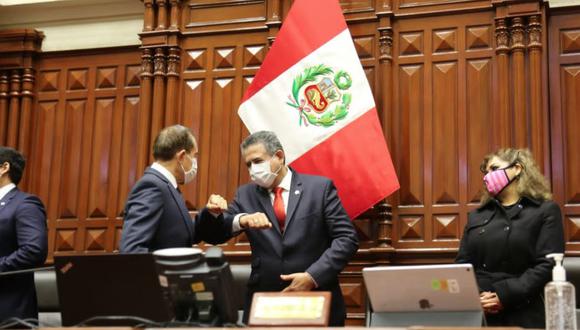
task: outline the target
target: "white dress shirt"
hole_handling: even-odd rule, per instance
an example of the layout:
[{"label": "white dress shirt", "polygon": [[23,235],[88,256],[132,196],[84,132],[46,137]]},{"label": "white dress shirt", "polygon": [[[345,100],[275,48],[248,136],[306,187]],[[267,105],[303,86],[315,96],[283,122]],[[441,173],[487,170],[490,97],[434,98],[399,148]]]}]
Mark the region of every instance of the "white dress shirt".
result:
[{"label": "white dress shirt", "polygon": [[173,187],[177,189],[178,185],[176,179],[172,173],[162,165],[158,162],[154,162],[151,166],[151,168],[157,171],[163,175],[163,176],[169,180],[169,181],[173,186]]},{"label": "white dress shirt", "polygon": [[0,200],[2,200],[12,189],[16,188],[16,185],[14,183],[10,183],[5,186],[1,188],[0,189]]},{"label": "white dress shirt", "polygon": [[[292,179],[292,172],[289,167],[286,174],[278,186],[283,189],[282,196],[284,204],[285,212],[287,215],[288,204],[291,185]],[[246,213],[242,213],[235,216],[232,225],[232,232],[236,233],[242,230],[241,226],[239,222],[241,216],[246,215]],[[275,197],[275,193],[270,188],[269,193],[271,204],[273,205]],[[274,219],[269,219],[272,220]]]}]

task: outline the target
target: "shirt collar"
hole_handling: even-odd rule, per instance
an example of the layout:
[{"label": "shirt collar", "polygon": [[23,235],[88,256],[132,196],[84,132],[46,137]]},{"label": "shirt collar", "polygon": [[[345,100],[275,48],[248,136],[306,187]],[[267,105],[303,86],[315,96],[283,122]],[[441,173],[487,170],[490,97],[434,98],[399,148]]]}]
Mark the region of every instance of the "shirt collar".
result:
[{"label": "shirt collar", "polygon": [[289,167],[286,174],[278,186],[279,187],[283,189],[285,191],[289,191],[291,187],[292,176],[292,172]]},{"label": "shirt collar", "polygon": [[178,185],[177,184],[176,178],[174,176],[169,170],[159,163],[158,162],[154,162],[151,166],[151,168],[157,171],[163,175],[172,185],[173,187],[177,189]]},{"label": "shirt collar", "polygon": [[12,189],[16,188],[16,185],[14,183],[10,183],[5,186],[1,188],[0,189],[0,200],[2,200]]}]

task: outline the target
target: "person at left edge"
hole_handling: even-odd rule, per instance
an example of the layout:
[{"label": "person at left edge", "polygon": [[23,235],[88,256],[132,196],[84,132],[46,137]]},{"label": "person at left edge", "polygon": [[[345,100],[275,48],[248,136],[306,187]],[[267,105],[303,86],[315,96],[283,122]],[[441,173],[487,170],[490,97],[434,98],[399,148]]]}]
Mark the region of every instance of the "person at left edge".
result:
[{"label": "person at left edge", "polygon": [[[44,206],[38,197],[20,191],[17,187],[22,177],[25,166],[25,161],[23,157],[17,150],[6,147],[0,147],[0,273],[27,269],[42,266],[46,259],[48,250],[46,216]],[[0,276],[0,322],[13,317],[22,319],[31,318],[38,319],[37,300],[34,281],[34,272],[20,274]]]},{"label": "person at left edge", "polygon": [[121,237],[120,248],[120,253],[145,253],[159,249],[178,247],[189,247],[203,240],[208,243],[215,244],[223,243],[229,238],[224,228],[223,217],[218,217],[227,207],[227,202],[221,196],[211,195],[207,204],[192,221],[190,215],[183,198],[178,188],[178,184],[187,184],[193,180],[197,172],[197,143],[190,129],[180,125],[165,127],[156,137],[153,148],[153,154],[155,161],[145,172],[143,176],[134,186],[128,197],[125,208],[124,224]]}]

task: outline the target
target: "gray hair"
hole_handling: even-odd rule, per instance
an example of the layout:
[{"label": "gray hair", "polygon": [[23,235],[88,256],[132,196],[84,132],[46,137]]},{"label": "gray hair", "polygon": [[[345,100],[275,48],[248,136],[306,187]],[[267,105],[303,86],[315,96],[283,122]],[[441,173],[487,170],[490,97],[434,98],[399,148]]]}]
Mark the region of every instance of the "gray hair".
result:
[{"label": "gray hair", "polygon": [[241,149],[242,153],[249,147],[256,144],[261,143],[265,148],[268,154],[273,157],[277,150],[283,150],[282,145],[275,133],[271,131],[259,131],[252,134],[245,138],[241,144]]}]

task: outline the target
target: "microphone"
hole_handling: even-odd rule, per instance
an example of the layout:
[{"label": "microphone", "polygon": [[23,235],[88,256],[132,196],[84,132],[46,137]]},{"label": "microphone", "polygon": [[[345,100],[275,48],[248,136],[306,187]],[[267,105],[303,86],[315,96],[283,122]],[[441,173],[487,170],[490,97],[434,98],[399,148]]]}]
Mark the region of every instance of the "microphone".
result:
[{"label": "microphone", "polygon": [[33,273],[39,271],[50,270],[54,270],[54,266],[50,266],[46,267],[43,267],[31,268],[20,270],[10,271],[4,272],[0,272],[0,277],[4,276],[8,276],[22,274]]}]

